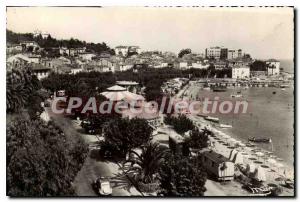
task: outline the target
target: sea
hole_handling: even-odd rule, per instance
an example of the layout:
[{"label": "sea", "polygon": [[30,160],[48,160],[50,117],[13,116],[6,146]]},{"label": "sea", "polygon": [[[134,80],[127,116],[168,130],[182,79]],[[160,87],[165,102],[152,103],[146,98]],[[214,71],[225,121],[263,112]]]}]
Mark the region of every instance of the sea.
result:
[{"label": "sea", "polygon": [[284,71],[290,73],[294,73],[294,64],[293,60],[285,59],[279,60],[280,62],[280,67],[283,68]]},{"label": "sea", "polygon": [[[285,163],[292,166],[294,161],[294,97],[292,88],[286,88],[284,91],[279,88],[267,87],[253,87],[247,89],[237,88],[233,89],[229,89],[225,92],[215,92],[203,90],[199,90],[199,97],[208,97],[212,98],[219,97],[221,102],[222,100],[226,101],[231,100],[236,101],[237,99],[242,100],[246,100],[248,103],[248,109],[247,113],[242,113],[236,114],[232,113],[228,114],[223,114],[219,113],[214,115],[220,119],[220,123],[233,125],[233,128],[224,129],[220,128],[220,130],[238,140],[247,141],[249,137],[266,138],[271,138],[273,143],[258,143],[258,147],[274,152],[274,154],[280,158],[284,159]],[[235,94],[240,91],[244,97],[240,98],[231,98],[230,94]]]}]

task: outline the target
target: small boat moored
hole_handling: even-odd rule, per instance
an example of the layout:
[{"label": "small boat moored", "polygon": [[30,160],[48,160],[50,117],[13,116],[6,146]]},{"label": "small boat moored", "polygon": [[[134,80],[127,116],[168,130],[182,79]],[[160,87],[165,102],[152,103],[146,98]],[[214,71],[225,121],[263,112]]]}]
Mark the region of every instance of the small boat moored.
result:
[{"label": "small boat moored", "polygon": [[251,137],[247,139],[249,140],[248,141],[252,142],[263,143],[271,143],[272,142],[271,138],[259,138]]},{"label": "small boat moored", "polygon": [[214,122],[219,123],[219,118],[215,117],[207,116],[208,117],[204,117],[204,119],[210,121]]},{"label": "small boat moored", "polygon": [[226,124],[220,124],[219,127],[222,128],[232,128],[232,125]]}]

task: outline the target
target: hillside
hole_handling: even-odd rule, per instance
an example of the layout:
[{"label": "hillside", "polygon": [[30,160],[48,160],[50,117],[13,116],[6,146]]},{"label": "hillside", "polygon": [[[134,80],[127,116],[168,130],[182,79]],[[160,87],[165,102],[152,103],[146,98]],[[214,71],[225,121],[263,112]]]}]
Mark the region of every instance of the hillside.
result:
[{"label": "hillside", "polygon": [[91,42],[87,43],[87,42],[72,38],[67,40],[58,40],[54,38],[52,38],[50,34],[48,38],[43,39],[41,35],[36,37],[34,37],[32,33],[16,33],[6,29],[7,43],[17,44],[21,42],[22,41],[34,41],[38,43],[41,47],[47,50],[54,48],[62,47],[73,48],[86,47],[87,51],[95,52],[96,53],[109,52],[109,53],[114,55],[114,50],[112,49],[103,42],[101,43],[93,43]]}]

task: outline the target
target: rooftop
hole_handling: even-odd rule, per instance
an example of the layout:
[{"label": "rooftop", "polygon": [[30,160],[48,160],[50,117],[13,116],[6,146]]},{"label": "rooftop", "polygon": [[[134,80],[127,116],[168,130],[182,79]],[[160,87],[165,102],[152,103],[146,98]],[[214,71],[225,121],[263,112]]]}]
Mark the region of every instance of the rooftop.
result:
[{"label": "rooftop", "polygon": [[212,151],[206,151],[202,153],[203,155],[211,160],[216,163],[221,163],[230,161],[229,160],[229,159],[220,154],[217,153],[211,150]]}]

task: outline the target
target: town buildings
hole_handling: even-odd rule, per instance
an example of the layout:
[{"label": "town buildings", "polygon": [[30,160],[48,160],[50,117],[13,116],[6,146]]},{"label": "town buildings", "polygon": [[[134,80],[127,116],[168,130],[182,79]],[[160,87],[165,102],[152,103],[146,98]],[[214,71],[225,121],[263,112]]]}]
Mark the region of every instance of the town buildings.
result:
[{"label": "town buildings", "polygon": [[223,47],[215,46],[217,47],[214,47],[206,48],[205,53],[206,58],[220,60],[228,60],[235,59],[243,57],[242,50],[240,49],[230,49]]},{"label": "town buildings", "polygon": [[113,50],[115,50],[115,54],[118,55],[122,56],[126,56],[129,54],[127,53],[133,52],[131,53],[135,52],[139,54],[141,53],[141,50],[139,46],[118,46]]}]

